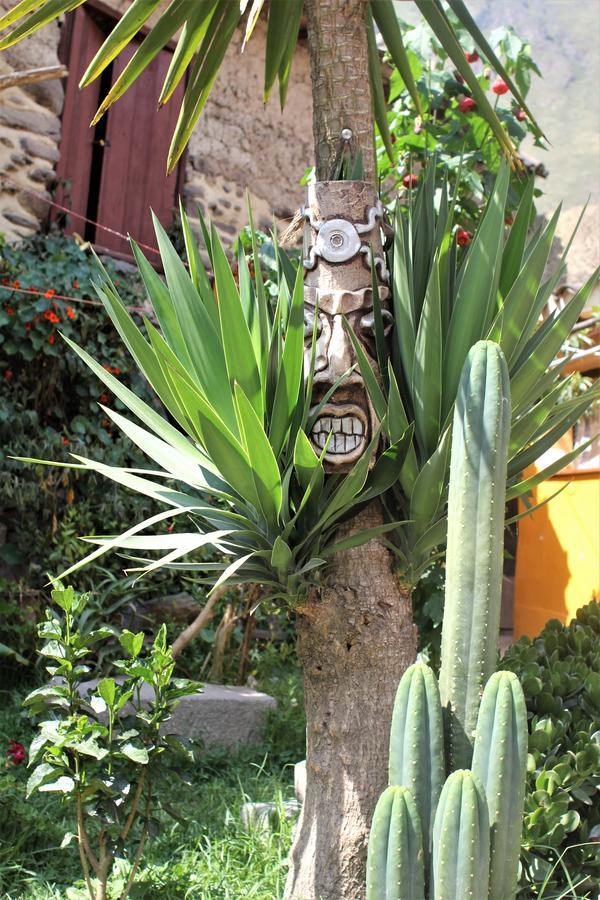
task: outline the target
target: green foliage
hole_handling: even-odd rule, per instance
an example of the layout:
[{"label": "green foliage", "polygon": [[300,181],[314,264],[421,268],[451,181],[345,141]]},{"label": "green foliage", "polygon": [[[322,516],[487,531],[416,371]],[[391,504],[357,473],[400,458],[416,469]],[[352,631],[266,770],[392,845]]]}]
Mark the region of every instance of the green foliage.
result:
[{"label": "green foliage", "polygon": [[[146,386],[124,350],[90,285],[95,266],[90,254],[74,240],[56,232],[46,236],[35,236],[3,248],[0,264],[0,277],[6,290],[0,291],[0,371],[2,375],[2,407],[0,411],[0,458],[4,474],[0,482],[0,504],[8,532],[2,548],[3,563],[26,568],[24,574],[27,584],[39,587],[47,569],[73,561],[79,553],[74,536],[91,531],[100,520],[109,531],[120,520],[131,517],[149,505],[142,497],[129,497],[95,475],[81,479],[79,471],[23,467],[8,456],[45,456],[67,462],[69,452],[81,453],[91,446],[101,446],[105,460],[111,464],[140,465],[140,456],[131,453],[131,444],[120,439],[107,418],[98,415],[98,402],[107,399],[98,383],[73,356],[66,355],[58,331],[62,331],[95,355],[107,370],[126,379],[140,396],[149,397]],[[106,268],[121,287],[127,305],[140,305],[139,282],[119,274],[109,260]]]},{"label": "green foliage", "polygon": [[479,342],[471,350],[463,367],[454,414],[448,507],[448,531],[446,561],[446,586],[442,636],[440,683],[441,702],[446,711],[447,745],[451,770],[468,767],[471,763],[473,736],[483,690],[496,667],[500,618],[507,458],[510,426],[510,397],[508,371],[505,358],[499,346],[491,342]]},{"label": "green foliage", "polygon": [[593,896],[600,886],[600,862],[596,843],[600,829],[600,603],[593,601],[579,610],[569,626],[552,619],[536,639],[522,638],[508,650],[500,665],[519,676],[527,701],[529,733],[527,784],[523,832],[522,883],[526,896],[542,896],[542,883],[547,880],[545,888],[553,896],[569,888],[569,878],[583,896]]},{"label": "green foliage", "polygon": [[[268,595],[293,603],[317,578],[328,557],[338,548],[332,539],[341,521],[361,505],[385,492],[401,467],[409,449],[413,429],[408,427],[390,441],[390,446],[370,468],[380,435],[375,435],[368,450],[345,477],[325,476],[322,458],[317,457],[304,433],[316,412],[311,410],[312,378],[303,379],[304,337],[302,270],[285,263],[280,250],[279,291],[275,311],[268,302],[255,249],[253,278],[243,254],[239,254],[239,289],[218,237],[203,225],[215,278],[214,294],[186,218],[182,212],[189,274],[157,220],[155,226],[166,278],[163,282],[134,243],[133,248],[160,330],[144,318],[145,334],[137,327],[105,268],[95,288],[126,346],[180,430],[119,381],[93,357],[65,336],[66,341],[147,430],[114,410],[102,406],[106,414],[156,467],[147,474],[75,455],[77,469],[101,474],[151,499],[167,505],[167,509],[134,525],[121,534],[90,539],[98,548],[64,572],[65,576],[114,548],[127,551],[144,574],[162,567],[206,572],[207,583],[262,583]],[[193,531],[163,531],[166,520],[180,516],[193,523]],[[204,561],[206,547],[213,547],[224,561]],[[166,551],[157,559],[140,558],[134,551]],[[352,536],[354,546],[374,536],[371,530]],[[159,533],[140,534],[155,525]],[[394,526],[387,524],[376,530],[379,534]],[[178,481],[183,490],[169,486]]]},{"label": "green foliage", "polygon": [[[125,93],[167,43],[179,32],[178,41],[158,99],[159,106],[167,102],[182,79],[188,73],[185,92],[169,153],[168,172],[173,170],[187,143],[209,95],[228,47],[248,5],[247,0],[238,4],[225,0],[198,0],[192,5],[171,0],[138,46],[98,109],[92,125]],[[267,15],[264,90],[265,103],[278,80],[280,104],[284,106],[303,10],[303,0],[293,0],[265,5],[265,0],[254,0],[248,11],[244,44],[250,37],[264,8]],[[392,0],[370,0],[365,22],[371,52],[370,83],[377,121],[391,157],[395,154],[388,139],[381,69],[375,41],[373,18],[419,112],[421,104]],[[416,0],[417,5],[437,38],[478,99],[482,115],[506,154],[513,154],[511,142],[490,104],[481,93],[478,83],[468,66],[448,15],[443,7]],[[135,0],[115,26],[89,64],[81,80],[82,88],[94,81],[118,55],[130,45],[141,27],[146,25],[159,5],[159,0]],[[10,29],[0,41],[0,50],[8,48],[62,14],[80,6],[86,0],[35,0],[21,0],[0,18],[0,30]],[[489,45],[471,18],[462,12],[455,0],[452,5],[465,33],[491,58]],[[512,84],[513,93],[523,106],[522,83]],[[496,57],[495,68],[510,81],[510,76]]]},{"label": "green foliage", "polygon": [[394,237],[388,256],[395,324],[391,339],[391,355],[382,389],[371,382],[365,361],[358,358],[373,404],[383,420],[390,440],[396,440],[408,423],[414,422],[414,438],[398,478],[384,498],[390,517],[411,523],[390,534],[404,579],[414,585],[445,545],[451,419],[461,371],[471,347],[480,340],[497,341],[507,360],[512,400],[512,414],[506,500],[517,498],[568,463],[579,451],[566,456],[525,482],[520,473],[573,425],[598,395],[598,382],[583,396],[568,400],[557,399],[565,383],[552,363],[598,281],[598,270],[560,313],[539,324],[539,317],[562,272],[565,260],[560,260],[549,274],[544,275],[557,220],[557,212],[545,228],[528,236],[532,212],[532,182],[524,193],[514,224],[507,229],[505,215],[509,176],[508,166],[502,166],[473,240],[461,246],[455,223],[455,206],[446,186],[436,191],[434,163],[429,164],[418,187],[396,211]]},{"label": "green foliage", "polygon": [[[293,770],[289,764],[303,757],[305,750],[302,710],[301,683],[297,662],[291,654],[282,656],[273,648],[256,658],[252,670],[259,688],[278,698],[278,708],[270,717],[264,742],[260,746],[199,753],[186,784],[177,775],[179,763],[166,757],[162,763],[170,801],[182,816],[177,822],[156,807],[152,816],[160,823],[160,833],[147,843],[130,896],[152,900],[179,900],[188,893],[217,900],[235,900],[244,896],[261,900],[282,896],[286,873],[285,861],[290,844],[293,822],[280,819],[272,832],[243,832],[239,825],[239,810],[244,801],[269,802],[293,798]],[[0,894],[10,900],[60,900],[68,895],[80,900],[85,892],[75,840],[60,853],[59,847],[65,831],[73,830],[67,809],[55,793],[35,793],[25,800],[28,771],[24,763],[17,765],[2,758],[10,738],[28,745],[36,732],[21,708],[21,694],[18,688],[1,694],[0,715],[0,791],[2,798],[3,825],[0,846]],[[116,860],[110,889],[114,898],[124,889],[131,867],[131,860]]]},{"label": "green foliage", "polygon": [[[433,163],[436,168],[436,180],[439,186],[447,179],[456,197],[455,220],[470,238],[477,226],[502,160],[502,150],[470,88],[435,35],[423,22],[413,26],[402,21],[401,26],[408,59],[423,113],[415,116],[414,100],[398,67],[392,70],[388,100],[387,123],[395,155],[392,162],[382,139],[377,144],[378,174],[384,197],[389,203],[394,203],[397,189],[405,187],[407,196],[412,182],[422,179],[422,168]],[[466,62],[482,92],[493,100],[495,112],[517,149],[528,135],[540,146],[539,130],[514,96],[508,91],[503,95],[491,94],[493,61],[481,59],[468,32],[457,18],[451,22],[463,47],[468,48],[470,58]],[[530,44],[518,36],[511,27],[495,29],[490,38],[491,49],[499,57],[506,75],[512,76],[524,100],[527,96],[532,74],[540,74],[532,58]],[[522,168],[516,167],[511,173],[505,215],[507,223],[513,219],[527,183]]]},{"label": "green foliage", "polygon": [[49,663],[45,668],[52,680],[29,694],[23,702],[31,715],[42,718],[29,750],[29,767],[33,766],[27,785],[27,797],[35,791],[60,793],[72,812],[74,833],[67,833],[62,845],[66,846],[74,836],[78,843],[83,872],[90,897],[95,897],[91,878],[96,877],[99,887],[107,885],[116,857],[128,857],[133,861],[128,883],[132,884],[147,837],[155,835],[159,827],[153,812],[158,807],[178,819],[179,813],[168,802],[164,763],[164,756],[174,752],[191,757],[189,741],[162,731],[180,697],[200,689],[191,681],[173,678],[174,661],[166,640],[166,628],[162,626],[150,648],[144,647],[144,634],[125,630],[118,636],[124,657],[113,662],[119,677],[104,677],[92,688],[82,688],[91,671],[87,662],[93,645],[104,640],[112,633],[106,627],[87,631],[80,621],[89,597],[54,581],[53,603],[62,613],[50,608],[39,627],[40,653]]}]

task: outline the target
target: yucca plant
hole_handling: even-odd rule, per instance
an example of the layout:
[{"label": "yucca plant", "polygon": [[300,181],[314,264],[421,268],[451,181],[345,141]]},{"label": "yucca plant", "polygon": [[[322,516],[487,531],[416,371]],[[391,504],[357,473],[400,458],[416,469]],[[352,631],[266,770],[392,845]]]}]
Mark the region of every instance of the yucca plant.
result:
[{"label": "yucca plant", "polygon": [[[122,51],[130,45],[142,27],[149,27],[149,31],[101,103],[91,124],[96,123],[138,78],[161,50],[179,33],[177,44],[158,99],[160,107],[170,99],[181,80],[188,74],[186,88],[168,157],[168,172],[173,170],[187,143],[207,100],[235,31],[245,18],[245,43],[249,40],[262,13],[268,17],[265,59],[264,96],[265,103],[277,81],[281,107],[285,104],[292,64],[303,16],[319,30],[318,16],[327,17],[328,11],[316,11],[315,0],[226,0],[172,0],[165,6],[162,0],[133,0],[90,62],[81,80],[81,88],[90,85]],[[416,114],[425,115],[406,51],[392,0],[360,0],[354,4],[363,17],[368,45],[368,65],[375,118],[389,155],[394,160],[394,151],[388,128],[383,81],[375,25],[414,102]],[[514,154],[513,145],[473,72],[457,39],[447,12],[439,1],[415,0],[417,6],[461,75],[500,144],[508,155]],[[0,41],[0,50],[8,48],[58,17],[83,5],[87,0],[21,0],[0,18],[0,30],[11,29]],[[519,90],[474,22],[462,0],[449,0],[450,8],[486,59],[504,77],[520,107],[533,119]],[[148,25],[156,13],[158,17],[152,25]]]},{"label": "yucca plant", "polygon": [[[375,460],[379,432],[366,452],[345,477],[325,475],[323,461],[329,441],[318,458],[306,434],[329,396],[313,407],[311,400],[315,345],[313,338],[308,377],[304,378],[305,333],[302,273],[279,251],[279,292],[275,309],[266,297],[253,231],[254,277],[241,248],[237,260],[238,283],[216,232],[203,224],[207,250],[214,273],[214,289],[184,211],[180,209],[188,263],[181,261],[159,221],[153,220],[166,278],[163,282],[134,242],[132,246],[154,315],[143,319],[143,331],[134,321],[101,263],[95,288],[122,339],[169,415],[160,415],[69,338],[67,343],[128,409],[129,417],[103,406],[105,414],[147,456],[154,468],[134,471],[74,455],[76,468],[95,471],[166,506],[165,510],[127,528],[122,534],[87,538],[99,547],[61,574],[65,576],[114,548],[135,560],[134,572],[149,573],[161,566],[199,571],[199,579],[217,587],[226,581],[261,583],[267,596],[298,604],[332,553],[362,543],[396,526],[386,523],[335,542],[335,531],[350,513],[387,490],[396,480],[412,439],[412,425]],[[201,561],[193,552],[212,545],[223,561]],[[160,530],[169,519],[177,526],[183,516],[188,529]],[[161,554],[150,560],[136,551]]]},{"label": "yucca plant", "polygon": [[394,237],[387,266],[390,272],[395,325],[389,350],[379,343],[379,366],[385,374],[382,386],[375,379],[356,339],[353,345],[374,406],[380,416],[391,441],[400,439],[410,421],[415,427],[414,438],[397,482],[384,499],[391,518],[410,521],[390,535],[406,582],[414,584],[435,555],[442,552],[446,534],[446,509],[452,415],[461,370],[470,349],[479,339],[497,340],[508,361],[512,402],[512,415],[506,500],[525,497],[533,487],[564,467],[585,448],[577,448],[525,480],[522,472],[569,430],[600,391],[597,382],[585,395],[561,401],[566,382],[560,373],[564,359],[556,358],[597,283],[600,269],[596,270],[568,305],[541,321],[545,306],[564,271],[567,249],[550,274],[545,273],[560,210],[544,225],[534,228],[533,181],[527,182],[514,223],[508,228],[504,222],[509,173],[508,164],[501,169],[479,225],[468,247],[457,246],[452,200],[445,184],[435,186],[435,161],[422,174],[420,186],[395,211]]}]

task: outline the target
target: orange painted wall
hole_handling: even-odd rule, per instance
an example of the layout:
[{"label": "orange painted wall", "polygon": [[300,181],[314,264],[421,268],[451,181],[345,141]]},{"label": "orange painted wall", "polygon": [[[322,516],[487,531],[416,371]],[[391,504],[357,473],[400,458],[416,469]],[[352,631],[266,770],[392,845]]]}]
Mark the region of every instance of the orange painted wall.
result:
[{"label": "orange painted wall", "polygon": [[536,636],[550,618],[557,618],[564,622],[570,621],[579,607],[585,605],[595,595],[600,597],[600,472],[582,470],[556,476],[541,484],[533,491],[531,500],[534,505],[547,499],[566,483],[567,487],[544,507],[520,521],[517,551],[514,604],[514,640],[523,635]]}]

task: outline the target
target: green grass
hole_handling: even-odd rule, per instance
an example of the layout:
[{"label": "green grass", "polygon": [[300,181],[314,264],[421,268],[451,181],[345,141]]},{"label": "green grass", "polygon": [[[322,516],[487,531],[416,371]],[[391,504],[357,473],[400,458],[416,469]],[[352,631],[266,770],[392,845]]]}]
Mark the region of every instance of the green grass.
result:
[{"label": "green grass", "polygon": [[[286,863],[293,823],[283,821],[274,831],[245,834],[240,827],[239,809],[245,801],[281,801],[293,798],[293,763],[304,757],[304,725],[301,690],[297,672],[289,659],[284,670],[273,664],[258,685],[277,697],[280,707],[270,720],[264,745],[234,754],[223,752],[203,756],[197,766],[193,785],[184,785],[174,773],[169,801],[177,808],[185,824],[160,816],[160,833],[149,842],[131,896],[151,900],[183,900],[188,897],[197,900],[275,900],[282,896],[287,872]],[[25,801],[25,787],[28,775],[25,765],[4,767],[0,762],[0,896],[6,900],[79,900],[85,896],[76,844],[59,849],[64,833],[75,829],[68,811],[58,800],[38,794]],[[0,760],[11,738],[28,745],[35,731],[19,705],[27,690],[0,691]],[[119,863],[111,888],[111,898],[117,898],[127,878],[129,862]]]}]

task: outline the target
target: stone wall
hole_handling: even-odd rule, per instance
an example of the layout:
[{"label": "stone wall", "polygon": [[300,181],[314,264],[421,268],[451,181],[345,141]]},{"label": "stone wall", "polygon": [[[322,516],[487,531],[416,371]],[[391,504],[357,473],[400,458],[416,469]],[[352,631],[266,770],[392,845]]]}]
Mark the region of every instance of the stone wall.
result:
[{"label": "stone wall", "polygon": [[[192,220],[196,219],[198,206],[211,218],[227,244],[247,220],[244,190],[249,189],[256,223],[269,229],[274,217],[282,220],[293,215],[306,192],[298,183],[312,156],[312,113],[307,42],[299,42],[284,112],[280,112],[277,87],[266,107],[262,103],[266,25],[261,19],[244,53],[240,55],[243,33],[240,28],[227,55],[208,102],[191,139],[185,159],[184,201]],[[47,196],[46,185],[53,177],[59,151],[63,88],[60,81],[54,80],[20,88],[11,88],[0,92],[0,175],[7,176],[0,184],[0,231],[11,239],[33,232],[47,213],[47,204],[34,196],[17,191],[6,179]],[[57,63],[60,28],[55,21],[13,48],[0,54],[0,73]],[[16,0],[0,0],[0,11],[13,6]],[[121,0],[112,0],[112,5],[121,12],[126,4]]]},{"label": "stone wall", "polygon": [[[12,239],[33,232],[47,212],[47,204],[37,197],[17,190],[10,182],[48,197],[46,186],[54,176],[54,167],[59,157],[58,148],[60,137],[60,116],[63,104],[63,88],[60,81],[54,80],[22,87],[12,87],[0,92],[0,232]],[[31,68],[58,64],[57,50],[60,32],[58,24],[53,22],[12,49],[0,53],[0,74]],[[0,10],[4,11],[14,5],[13,0],[0,0]]]},{"label": "stone wall", "polygon": [[305,189],[299,185],[300,179],[313,158],[312,117],[309,56],[306,42],[299,42],[293,65],[285,110],[281,113],[276,85],[267,106],[262,103],[266,28],[261,20],[241,56],[242,31],[237,33],[234,44],[230,47],[217,81],[189,144],[186,165],[185,205],[189,215],[195,217],[197,204],[212,218],[225,239],[229,239],[246,222],[245,189],[250,189],[255,222],[263,228],[271,227],[274,214],[277,219],[290,218],[305,198]]}]

